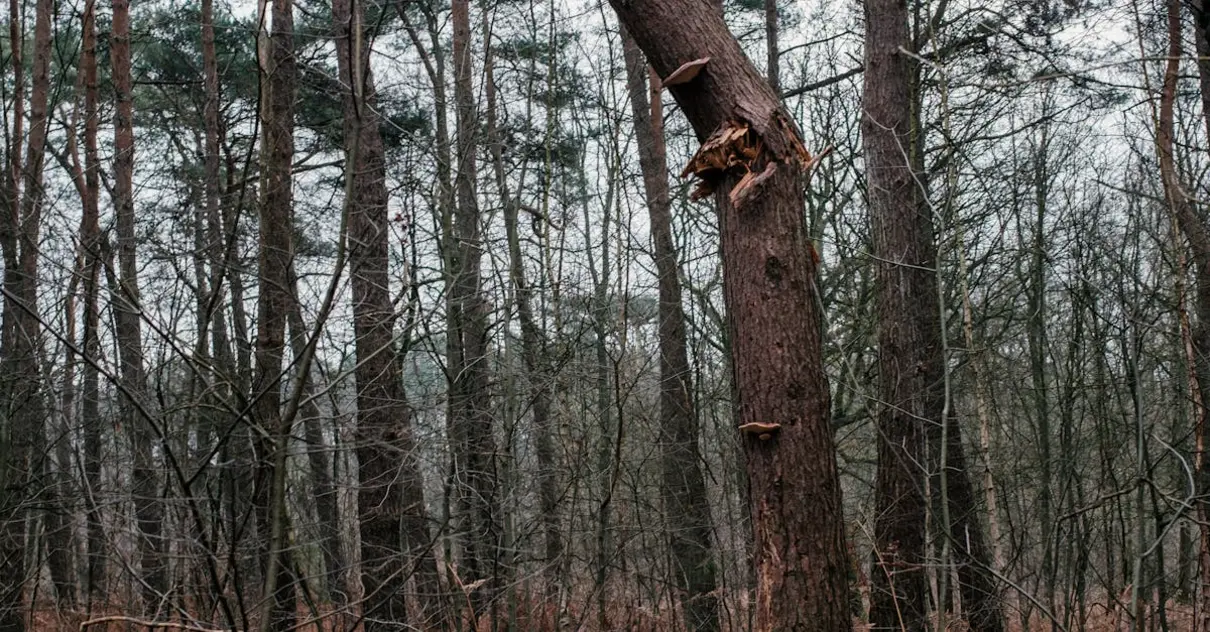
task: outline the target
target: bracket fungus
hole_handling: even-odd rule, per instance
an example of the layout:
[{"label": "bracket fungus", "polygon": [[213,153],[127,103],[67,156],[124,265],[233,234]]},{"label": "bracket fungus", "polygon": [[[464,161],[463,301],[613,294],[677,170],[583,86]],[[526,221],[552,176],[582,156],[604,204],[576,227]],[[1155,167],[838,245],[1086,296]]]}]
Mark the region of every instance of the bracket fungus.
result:
[{"label": "bracket fungus", "polygon": [[710,60],[710,56],[684,63],[675,70],[667,77],[663,79],[661,83],[663,87],[668,87],[687,83],[695,78]]},{"label": "bracket fungus", "polygon": [[775,423],[751,422],[739,426],[739,429],[742,434],[749,436],[754,436],[761,441],[766,441],[770,439],[780,431],[780,424]]}]

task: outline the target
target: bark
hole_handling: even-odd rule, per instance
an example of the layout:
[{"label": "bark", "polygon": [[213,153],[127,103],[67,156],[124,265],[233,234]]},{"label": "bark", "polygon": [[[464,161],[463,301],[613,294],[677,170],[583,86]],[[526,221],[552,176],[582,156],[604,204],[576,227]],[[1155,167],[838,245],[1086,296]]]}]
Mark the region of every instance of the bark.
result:
[{"label": "bark", "polygon": [[1035,415],[1035,436],[1040,464],[1040,475],[1037,500],[1039,509],[1040,534],[1043,546],[1042,559],[1041,597],[1051,612],[1056,612],[1055,591],[1056,571],[1053,513],[1054,502],[1051,487],[1053,472],[1051,416],[1048,377],[1046,368],[1048,341],[1046,329],[1046,292],[1045,261],[1046,245],[1044,227],[1048,181],[1048,161],[1049,127],[1044,124],[1039,131],[1040,135],[1037,150],[1033,157],[1034,221],[1032,244],[1025,245],[1031,253],[1028,287],[1028,349],[1030,360],[1033,411]]},{"label": "bark", "polygon": [[[31,87],[29,98],[29,133],[23,166],[20,162],[20,141],[15,139],[10,147],[12,177],[8,209],[12,210],[0,223],[0,246],[4,251],[5,272],[4,284],[3,345],[0,349],[0,363],[6,375],[0,386],[7,428],[0,454],[0,519],[4,520],[0,546],[0,631],[23,630],[22,597],[28,579],[24,561],[26,512],[42,500],[34,472],[42,471],[45,406],[38,361],[40,325],[37,309],[37,266],[43,192],[43,171],[48,123],[49,72],[51,55],[52,1],[38,0],[36,9]],[[10,3],[13,42],[21,42],[17,2]],[[14,55],[14,69],[20,85],[24,69]],[[20,123],[15,123],[16,139],[20,139]],[[22,99],[24,89],[19,87],[15,98]]]},{"label": "bark", "polygon": [[850,630],[847,582],[848,564],[837,469],[828,418],[829,394],[823,370],[818,292],[811,280],[816,266],[807,238],[801,176],[806,162],[801,137],[771,87],[742,52],[718,12],[688,0],[610,2],[659,75],[667,77],[688,60],[711,58],[697,78],[669,87],[701,142],[713,137],[708,145],[747,162],[746,169],[709,170],[692,163],[708,186],[713,185],[720,218],[725,297],[733,366],[736,416],[743,429],[754,429],[750,424],[779,424],[772,432],[746,432],[743,437],[749,477],[757,585],[755,627],[760,630]]},{"label": "bark", "polygon": [[[124,392],[121,402],[123,417],[133,420],[138,417],[137,408],[146,406],[146,380],[141,332],[141,306],[138,281],[133,180],[134,149],[129,0],[114,0],[110,50],[114,89],[117,103],[114,118],[113,200],[115,209],[118,273],[117,287],[111,289],[114,306],[115,329],[120,361],[120,379]],[[163,508],[152,450],[154,435],[150,418],[130,423],[133,458],[132,484],[144,589],[144,610],[153,616],[159,612],[162,599],[167,589],[167,572],[162,535]]]},{"label": "bark", "polygon": [[102,492],[100,455],[101,447],[99,372],[95,363],[100,353],[99,326],[100,228],[99,224],[100,162],[96,135],[99,125],[97,75],[96,0],[88,0],[83,14],[81,71],[84,83],[84,158],[81,233],[82,269],[84,286],[82,351],[86,359],[82,369],[81,418],[84,440],[84,470],[87,481],[87,588],[89,601],[103,599],[105,594],[105,543],[101,520],[101,511],[97,499]]},{"label": "bark", "polygon": [[779,31],[778,0],[764,0],[766,36],[767,77],[775,93],[780,93],[780,74],[779,67],[780,53],[778,39]]},{"label": "bark", "polygon": [[[321,580],[323,597],[336,604],[347,591],[341,591],[343,571],[347,566],[341,549],[340,522],[337,507],[337,493],[334,481],[333,453],[324,438],[321,424],[322,414],[315,398],[316,392],[309,373],[302,387],[302,400],[300,411],[311,478],[312,490],[318,523],[317,531],[323,558],[324,572]],[[308,333],[303,317],[300,302],[295,299],[288,317],[291,349],[295,357],[304,357]],[[292,274],[292,287],[297,288],[297,277]]]},{"label": "bark", "polygon": [[[358,415],[357,436],[360,486],[357,499],[360,510],[362,582],[366,597],[364,611],[367,630],[401,630],[413,625],[431,630],[443,625],[441,600],[419,466],[410,427],[410,415],[394,338],[395,314],[390,295],[388,267],[389,251],[388,195],[385,178],[385,155],[370,63],[370,45],[363,22],[364,7],[356,0],[338,0],[333,5],[338,66],[343,90],[345,150],[350,169],[348,212],[349,258],[353,295]],[[420,609],[408,614],[405,584],[415,572]]]},{"label": "bark", "polygon": [[274,0],[272,4],[272,32],[263,41],[268,50],[262,48],[262,160],[259,209],[260,243],[259,252],[260,290],[257,303],[256,373],[254,388],[253,420],[259,427],[254,440],[257,467],[254,500],[261,548],[265,600],[271,601],[262,617],[262,629],[288,630],[293,627],[295,603],[293,582],[283,545],[286,520],[284,492],[286,458],[290,433],[289,423],[281,414],[281,397],[286,323],[294,296],[290,274],[293,258],[293,209],[291,164],[293,159],[293,122],[296,70],[293,49],[293,0]]},{"label": "bark", "polygon": [[[641,52],[624,27],[622,37],[628,80],[628,87],[651,230],[659,293],[660,413],[660,445],[662,452],[662,492],[675,572],[674,583],[683,593],[685,620],[690,630],[718,630],[718,600],[715,594],[715,571],[711,539],[712,526],[698,443],[698,422],[687,351],[685,319],[682,303],[678,261],[672,234],[671,207],[662,119],[661,91],[657,77],[648,78],[649,72]],[[650,104],[647,95],[650,83]]]},{"label": "bark", "polygon": [[[908,40],[906,9],[895,2],[866,2],[867,33],[862,128],[867,165],[868,201],[874,248],[878,260],[879,374],[883,404],[878,417],[879,433],[871,607],[870,618],[874,629],[917,631],[927,628],[928,590],[925,572],[926,552],[926,510],[925,481],[930,427],[919,419],[939,419],[940,411],[927,391],[941,380],[932,350],[926,347],[931,329],[920,324],[929,315],[905,310],[920,308],[919,297],[928,297],[931,269],[936,264],[914,215],[924,206],[908,158],[912,141],[908,58],[897,51],[897,47]],[[918,300],[908,302],[908,293]]]},{"label": "bark", "polygon": [[[977,515],[973,513],[975,493],[968,474],[959,424],[948,413],[948,397],[931,208],[927,203],[918,165],[921,139],[913,113],[913,75],[908,56],[899,51],[909,46],[907,7],[900,2],[873,0],[865,4],[867,24],[862,130],[867,169],[868,202],[878,283],[880,412],[878,418],[879,440],[876,485],[875,550],[873,554],[871,621],[875,630],[923,630],[928,626],[928,588],[926,573],[928,499],[925,494],[927,477],[934,477],[930,487],[941,491],[947,504],[940,513],[949,519],[939,530],[949,541],[957,561],[961,595],[973,629],[997,631],[1003,628],[995,585],[987,570],[990,560]],[[948,455],[938,464],[936,454]]]},{"label": "bark", "polygon": [[213,0],[203,0],[201,4],[201,35],[205,102],[203,108],[204,130],[204,211],[205,249],[210,270],[209,293],[206,306],[201,318],[209,325],[212,353],[220,371],[219,378],[228,381],[221,390],[223,396],[231,395],[230,381],[234,379],[235,365],[230,346],[230,336],[221,309],[224,294],[223,284],[232,272],[227,264],[227,249],[222,217],[222,210],[224,190],[221,177],[221,139],[222,135],[221,102],[214,24]]},{"label": "bark", "polygon": [[[1176,98],[1181,50],[1180,4],[1178,0],[1169,0],[1167,6],[1168,48],[1159,109],[1156,143],[1163,186],[1169,209],[1189,243],[1196,274],[1195,304],[1197,323],[1192,329],[1192,351],[1195,358],[1195,378],[1197,394],[1194,398],[1197,448],[1195,454],[1196,481],[1198,493],[1197,511],[1200,528],[1200,575],[1202,602],[1200,606],[1200,619],[1194,623],[1200,631],[1210,630],[1210,501],[1210,468],[1206,458],[1206,447],[1210,442],[1210,424],[1206,423],[1206,402],[1210,400],[1210,229],[1195,210],[1190,194],[1183,186],[1175,164],[1174,143],[1174,106]],[[1194,19],[1195,44],[1198,54],[1198,70],[1203,108],[1210,107],[1210,45],[1207,39],[1210,15],[1204,0],[1198,0],[1192,4]],[[1207,136],[1210,137],[1210,111],[1204,111]]]},{"label": "bark", "polygon": [[499,519],[494,442],[487,365],[487,318],[486,303],[481,294],[481,264],[482,243],[476,185],[477,118],[473,85],[470,37],[469,4],[467,0],[453,0],[452,7],[455,101],[457,133],[455,184],[456,209],[453,220],[453,241],[444,243],[449,266],[447,368],[449,376],[449,421],[454,460],[453,478],[459,517],[457,525],[462,535],[463,553],[459,574],[464,586],[486,579],[470,593],[475,612],[481,612],[493,598],[500,569],[498,551],[502,531]]}]

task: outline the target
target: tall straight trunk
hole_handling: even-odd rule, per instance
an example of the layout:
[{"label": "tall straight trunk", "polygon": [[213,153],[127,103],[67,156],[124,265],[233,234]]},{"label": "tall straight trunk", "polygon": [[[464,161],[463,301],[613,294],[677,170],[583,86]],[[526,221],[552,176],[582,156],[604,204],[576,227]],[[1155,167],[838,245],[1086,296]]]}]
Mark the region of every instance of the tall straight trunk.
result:
[{"label": "tall straight trunk", "polygon": [[[343,94],[345,150],[349,166],[347,192],[350,275],[353,291],[358,416],[357,445],[360,484],[358,494],[361,536],[361,576],[366,598],[364,611],[367,630],[397,630],[409,623],[429,630],[443,625],[440,593],[423,492],[423,486],[410,425],[410,416],[394,339],[395,316],[389,288],[389,231],[384,153],[366,29],[363,24],[364,6],[357,0],[338,0],[333,4],[337,57]],[[408,614],[405,584],[415,572],[420,610]]]},{"label": "tall straight trunk", "polygon": [[514,290],[521,332],[521,354],[530,391],[530,404],[537,462],[537,474],[544,546],[543,600],[548,605],[558,599],[558,570],[564,547],[560,532],[558,515],[559,493],[554,467],[554,443],[551,404],[551,388],[552,380],[544,335],[534,314],[532,299],[533,290],[527,281],[518,227],[520,201],[510,193],[503,152],[505,147],[498,128],[497,96],[492,60],[491,42],[487,41],[485,51],[486,132],[492,159],[493,173],[502,203],[509,257],[509,278]]},{"label": "tall straight trunk", "polygon": [[159,612],[168,585],[162,534],[163,511],[152,448],[154,437],[151,419],[139,418],[138,409],[147,406],[144,353],[141,336],[140,297],[137,275],[137,255],[133,179],[134,157],[133,106],[129,0],[114,0],[110,52],[116,103],[114,119],[113,199],[115,212],[118,270],[118,285],[113,291],[115,329],[120,361],[120,379],[124,392],[121,403],[124,418],[134,420],[130,425],[133,457],[132,489],[139,540],[145,611],[153,615]]},{"label": "tall straight trunk", "polygon": [[1032,241],[1027,247],[1031,253],[1028,286],[1028,328],[1027,343],[1029,355],[1036,442],[1040,464],[1040,474],[1037,500],[1042,544],[1042,596],[1045,604],[1052,612],[1056,612],[1055,591],[1056,570],[1053,519],[1053,495],[1051,489],[1053,471],[1051,413],[1047,370],[1046,293],[1046,241],[1044,226],[1047,206],[1049,126],[1044,123],[1039,131],[1040,137],[1033,160],[1034,223]]},{"label": "tall straight trunk", "polygon": [[978,517],[973,511],[975,492],[969,477],[959,424],[949,410],[945,361],[931,208],[927,203],[918,165],[922,140],[912,109],[918,95],[913,94],[914,74],[902,49],[909,47],[907,6],[892,0],[871,0],[865,4],[867,33],[862,132],[867,167],[868,195],[874,254],[878,261],[879,373],[882,406],[878,420],[879,438],[871,609],[871,621],[875,630],[924,630],[928,622],[927,544],[928,486],[942,494],[940,534],[957,559],[960,593],[974,629],[993,632],[1003,629],[998,597],[988,569],[990,558]]},{"label": "tall straight trunk", "polygon": [[934,260],[930,236],[924,235],[916,216],[924,206],[908,157],[911,152],[911,101],[908,58],[896,49],[908,40],[906,7],[893,1],[870,0],[865,5],[867,34],[862,129],[867,166],[868,200],[874,252],[878,258],[879,370],[881,405],[878,418],[878,459],[870,620],[875,630],[926,630],[928,606],[926,563],[927,502],[925,485],[931,424],[940,419],[939,399],[927,393],[942,381],[935,355],[935,331],[922,322],[936,323],[927,313],[919,313],[921,299],[936,301],[931,291]]},{"label": "tall straight trunk", "polygon": [[[599,493],[596,513],[595,588],[598,629],[610,628],[607,613],[609,565],[614,555],[612,524],[614,483],[617,475],[615,453],[621,446],[615,443],[615,422],[618,429],[622,428],[620,415],[615,419],[611,385],[615,371],[609,358],[607,337],[615,330],[610,326],[613,314],[610,298],[610,281],[612,269],[610,253],[610,232],[614,225],[613,189],[611,185],[601,205],[603,211],[599,224],[599,240],[590,240],[599,242],[597,248],[590,246],[586,249],[586,260],[589,276],[593,283],[592,315],[593,347],[595,364],[593,368],[596,396],[597,439],[596,480]],[[584,226],[591,226],[593,222],[587,189],[582,183],[588,180],[581,161],[580,166],[583,177],[579,189]]]},{"label": "tall straight trunk", "polygon": [[[38,505],[40,491],[33,487],[32,472],[41,470],[45,409],[38,361],[40,325],[37,309],[37,266],[43,192],[43,171],[48,125],[52,16],[52,1],[39,0],[36,5],[33,70],[29,100],[29,133],[23,166],[20,160],[20,117],[14,124],[15,133],[9,146],[11,177],[8,192],[7,216],[0,223],[0,247],[5,251],[3,337],[0,347],[0,364],[6,373],[0,387],[7,422],[0,452],[0,520],[4,521],[0,542],[0,630],[23,631],[22,601],[29,569],[25,568],[26,526],[28,507]],[[14,1],[10,5],[12,43],[21,43],[19,7]],[[15,96],[18,102],[23,98],[22,78],[24,71],[18,55],[13,55],[18,87]],[[15,105],[16,117],[23,116],[21,105]]]},{"label": "tall straight trunk", "polygon": [[[321,423],[322,413],[316,401],[316,392],[309,371],[302,386],[300,413],[310,473],[311,492],[314,500],[318,523],[317,533],[322,554],[324,571],[321,579],[323,598],[337,602],[346,592],[341,590],[341,580],[346,563],[341,547],[341,528],[337,505],[337,492],[334,480],[334,455],[324,439]],[[288,317],[290,344],[294,357],[302,358],[306,351],[308,333],[299,301],[294,300]],[[291,287],[297,288],[297,276],[292,273]]]},{"label": "tall straight trunk", "polygon": [[[1206,420],[1206,406],[1210,398],[1210,229],[1194,210],[1193,202],[1180,180],[1175,161],[1174,146],[1174,106],[1176,98],[1181,50],[1180,4],[1178,0],[1170,0],[1167,4],[1168,50],[1158,115],[1156,146],[1164,191],[1169,209],[1189,243],[1196,272],[1196,308],[1197,322],[1191,332],[1197,390],[1195,418],[1197,422],[1195,462],[1198,497],[1197,512],[1200,525],[1200,575],[1201,589],[1200,618],[1195,623],[1198,632],[1210,631],[1210,500],[1210,466],[1205,453],[1210,442],[1210,425]],[[1210,10],[1204,0],[1197,0],[1192,6],[1200,85],[1207,137],[1210,138],[1210,84]]]},{"label": "tall straight trunk", "polygon": [[296,67],[293,48],[293,0],[272,0],[271,30],[260,52],[262,67],[262,135],[259,217],[260,241],[259,254],[260,290],[257,303],[256,374],[253,392],[253,421],[260,426],[254,441],[257,463],[254,499],[261,550],[265,599],[271,602],[262,616],[262,629],[289,630],[293,625],[295,605],[293,580],[284,544],[288,516],[285,511],[285,471],[291,427],[280,411],[286,324],[294,298],[290,270],[293,263],[293,208],[291,164],[293,159],[293,122]]},{"label": "tall straight trunk", "polygon": [[[0,391],[6,398],[16,392],[18,385],[15,381],[17,367],[15,341],[17,310],[18,255],[17,242],[22,167],[21,156],[24,115],[24,68],[22,56],[24,38],[19,0],[9,0],[9,47],[13,76],[13,105],[12,130],[7,135],[3,209],[0,219],[0,248],[3,256],[5,297],[0,334],[0,365],[12,374],[9,381],[0,382]],[[14,440],[23,435],[16,418],[6,415],[6,424],[0,427],[0,517],[0,632],[23,632],[24,620],[21,609],[25,570],[24,559],[24,513],[22,497],[26,470],[25,455],[29,447]]]},{"label": "tall straight trunk", "polygon": [[[689,167],[702,179],[703,193],[712,187],[719,214],[728,327],[732,350],[736,415],[741,424],[750,482],[756,576],[755,628],[759,630],[848,630],[851,626],[847,585],[848,564],[838,475],[829,420],[829,393],[823,369],[818,292],[811,280],[816,266],[807,237],[801,177],[809,161],[799,133],[765,78],[746,58],[718,12],[703,10],[690,0],[611,0],[622,24],[628,29],[658,74],[667,78],[688,61],[709,58],[700,75],[668,86],[704,146]],[[710,164],[732,164],[735,159],[745,168],[711,169]]]},{"label": "tall straight trunk", "polygon": [[[227,264],[228,251],[222,217],[222,210],[224,190],[221,175],[221,140],[222,134],[221,99],[215,38],[213,0],[201,0],[201,36],[203,67],[203,81],[205,98],[203,110],[204,128],[204,221],[199,230],[205,230],[205,252],[210,270],[206,312],[198,316],[209,324],[212,354],[220,371],[220,379],[233,380],[236,368],[230,345],[230,336],[222,309],[223,286],[224,280],[230,281],[231,270]],[[225,396],[230,395],[230,383],[220,391]]]},{"label": "tall straight trunk", "polygon": [[778,0],[764,0],[766,45],[767,78],[775,93],[780,94],[780,65]]},{"label": "tall straight trunk", "polygon": [[502,531],[499,519],[494,442],[487,365],[487,305],[482,295],[480,266],[483,247],[476,190],[477,117],[473,85],[470,37],[469,4],[467,0],[453,0],[452,7],[455,103],[457,124],[455,187],[456,208],[453,221],[453,242],[444,244],[452,265],[446,276],[451,286],[448,292],[447,370],[449,374],[449,421],[454,457],[453,477],[459,517],[456,524],[462,535],[463,551],[460,578],[466,586],[479,581],[471,596],[475,611],[481,611],[495,595],[497,577],[500,572],[498,550]]},{"label": "tall straight trunk", "polygon": [[96,1],[88,0],[83,13],[81,70],[84,84],[84,156],[81,234],[82,269],[84,289],[83,312],[83,338],[81,346],[85,359],[82,369],[81,416],[84,444],[84,470],[87,486],[87,564],[86,577],[89,602],[104,599],[106,554],[100,507],[97,500],[101,493],[101,443],[99,374],[96,364],[100,350],[99,323],[100,228],[99,223],[100,164],[97,135],[99,125],[96,41]]},{"label": "tall straight trunk", "polygon": [[674,583],[683,593],[685,617],[689,630],[718,630],[718,600],[715,594],[715,568],[711,538],[712,526],[698,443],[698,422],[687,351],[686,332],[677,257],[672,233],[671,206],[662,120],[661,91],[658,78],[649,76],[646,61],[628,31],[623,27],[622,37],[631,106],[652,236],[659,294],[660,411],[660,445],[662,452],[662,492],[675,572]]}]

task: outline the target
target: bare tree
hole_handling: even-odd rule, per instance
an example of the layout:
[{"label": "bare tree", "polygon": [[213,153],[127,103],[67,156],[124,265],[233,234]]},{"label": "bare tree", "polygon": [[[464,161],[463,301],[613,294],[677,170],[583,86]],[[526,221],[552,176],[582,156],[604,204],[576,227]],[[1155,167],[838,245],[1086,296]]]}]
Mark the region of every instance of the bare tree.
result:
[{"label": "bare tree", "polygon": [[941,500],[941,538],[953,537],[941,547],[946,551],[952,545],[964,564],[960,568],[962,596],[976,630],[1002,630],[997,594],[985,571],[989,560],[980,525],[970,512],[976,498],[967,472],[960,430],[952,415],[941,316],[944,307],[938,287],[932,213],[920,175],[918,127],[913,127],[913,91],[906,5],[871,2],[865,5],[867,24],[862,126],[867,169],[869,216],[878,271],[879,367],[880,399],[873,582],[871,621],[875,629],[924,630],[928,624],[927,544],[930,478],[937,467],[935,487]]},{"label": "bare tree", "polygon": [[[261,174],[259,212],[259,265],[260,287],[257,303],[256,370],[253,393],[254,444],[256,451],[256,482],[253,497],[261,549],[265,606],[261,615],[262,630],[291,630],[295,613],[294,584],[285,545],[288,518],[285,499],[286,470],[291,421],[282,417],[281,404],[285,331],[295,292],[291,284],[294,252],[292,176],[295,87],[296,70],[293,40],[293,0],[273,0],[271,32],[261,39],[262,102],[260,115],[262,123]],[[262,2],[260,19],[265,21],[266,2]]]},{"label": "bare tree", "polygon": [[[366,597],[364,611],[367,629],[394,630],[409,622],[431,630],[443,624],[443,608],[421,482],[393,330],[395,315],[389,288],[388,263],[388,198],[385,176],[385,159],[370,59],[370,36],[363,24],[364,9],[358,0],[339,0],[333,5],[338,62],[343,92],[345,151],[349,164],[347,214],[357,358],[358,446],[362,581]],[[404,587],[414,573],[422,610],[407,615]]]},{"label": "bare tree", "polygon": [[456,208],[449,240],[443,246],[447,260],[447,371],[449,382],[449,424],[453,455],[452,479],[459,511],[457,526],[463,548],[459,579],[472,589],[475,610],[483,609],[493,597],[500,571],[499,545],[502,534],[496,490],[496,457],[488,376],[487,305],[481,293],[481,258],[483,247],[476,187],[476,151],[480,143],[473,85],[469,7],[467,0],[453,0],[452,9],[455,103],[457,135],[455,185]]},{"label": "bare tree", "polygon": [[[674,580],[682,592],[687,623],[691,630],[718,630],[718,622],[715,571],[711,539],[711,515],[701,468],[697,412],[693,397],[678,260],[672,233],[671,203],[663,128],[660,81],[648,71],[642,53],[624,28],[622,34],[630,100],[651,229],[659,292],[660,412],[660,445],[663,452],[662,476],[665,517],[669,524],[669,542],[675,562]],[[650,84],[650,103],[647,95]]]}]

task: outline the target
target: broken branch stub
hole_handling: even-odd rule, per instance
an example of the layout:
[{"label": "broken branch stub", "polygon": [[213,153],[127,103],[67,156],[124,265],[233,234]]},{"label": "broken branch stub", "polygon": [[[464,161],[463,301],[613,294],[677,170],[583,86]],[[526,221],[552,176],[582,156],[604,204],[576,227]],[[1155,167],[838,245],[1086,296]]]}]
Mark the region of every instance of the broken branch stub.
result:
[{"label": "broken branch stub", "polygon": [[729,193],[731,204],[737,208],[750,204],[760,196],[760,186],[775,174],[779,163],[794,165],[805,170],[813,166],[814,160],[802,143],[797,133],[779,112],[772,115],[772,125],[781,128],[774,137],[784,139],[779,147],[767,146],[761,133],[746,121],[735,119],[726,121],[702,144],[681,173],[681,177],[696,175],[699,180],[698,186],[691,194],[691,199],[695,201],[710,195],[729,171],[742,176]]},{"label": "broken branch stub", "polygon": [[778,163],[770,161],[762,172],[749,171],[732,189],[729,194],[732,207],[741,208],[745,207],[758,197],[761,190],[761,185],[776,172]]},{"label": "broken branch stub", "polygon": [[696,175],[701,182],[690,198],[697,200],[709,195],[728,170],[737,168],[745,173],[751,171],[750,166],[760,152],[760,141],[758,136],[751,131],[747,123],[740,121],[727,121],[704,142],[681,173],[681,177],[687,177],[691,174]]}]

